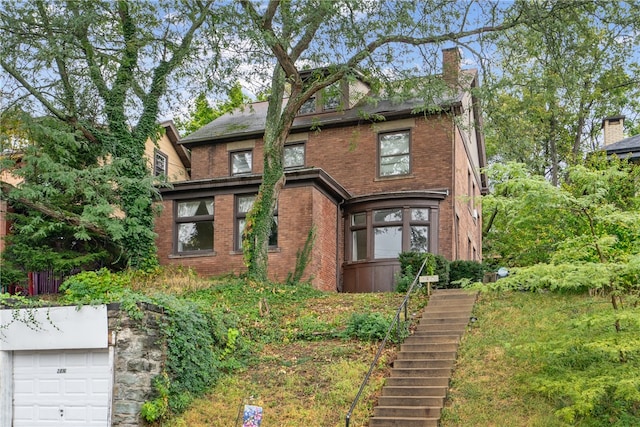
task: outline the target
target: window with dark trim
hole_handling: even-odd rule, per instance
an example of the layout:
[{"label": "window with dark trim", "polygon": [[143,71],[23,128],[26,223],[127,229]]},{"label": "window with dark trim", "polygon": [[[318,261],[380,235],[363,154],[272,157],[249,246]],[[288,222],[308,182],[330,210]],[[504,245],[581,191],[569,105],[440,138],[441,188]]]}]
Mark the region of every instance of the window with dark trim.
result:
[{"label": "window with dark trim", "polygon": [[315,113],[317,109],[317,103],[316,98],[317,97],[313,96],[303,103],[298,112],[298,115],[302,115],[311,114]]},{"label": "window with dark trim", "polygon": [[344,102],[345,98],[345,89],[341,83],[342,82],[336,82],[323,89],[303,103],[298,112],[298,115],[306,115],[310,114],[334,111],[340,109]]},{"label": "window with dark trim", "polygon": [[214,198],[204,198],[202,199],[183,200],[175,202],[175,228],[174,232],[175,240],[175,252],[181,254],[213,252],[214,234]]},{"label": "window with dark trim", "polygon": [[247,174],[252,173],[252,150],[246,150],[242,151],[238,151],[230,152],[230,167],[232,175]]},{"label": "window with dark trim", "polygon": [[411,138],[411,132],[408,130],[385,133],[378,134],[378,177],[401,176],[411,174],[411,158],[410,154]]},{"label": "window with dark trim", "polygon": [[[246,224],[246,216],[251,209],[256,197],[256,194],[249,194],[245,195],[236,195],[235,212],[235,250],[242,251],[242,243],[243,235]],[[268,246],[271,247],[277,247],[278,242],[277,238],[278,232],[278,221],[277,206],[276,206],[271,227]]]},{"label": "window with dark trim", "polygon": [[285,169],[289,169],[301,167],[304,167],[305,163],[305,151],[306,151],[304,142],[297,142],[295,143],[291,143],[284,146],[284,154],[283,165]]},{"label": "window with dark trim", "polygon": [[158,149],[154,149],[154,153],[153,174],[155,176],[168,176],[168,156]]},{"label": "window with dark trim", "polygon": [[358,261],[372,259],[388,259],[397,258],[402,251],[430,252],[430,208],[422,207],[400,208],[393,208],[376,209],[350,214],[350,220],[351,246],[350,261]]}]

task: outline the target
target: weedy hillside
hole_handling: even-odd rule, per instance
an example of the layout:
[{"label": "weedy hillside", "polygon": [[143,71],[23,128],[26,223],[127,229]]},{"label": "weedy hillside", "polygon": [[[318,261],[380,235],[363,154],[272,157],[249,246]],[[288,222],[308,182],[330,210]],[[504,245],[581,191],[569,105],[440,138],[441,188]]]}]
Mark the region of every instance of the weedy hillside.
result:
[{"label": "weedy hillside", "polygon": [[[264,408],[263,427],[308,426],[329,427],[345,425],[344,418],[404,295],[397,293],[355,294],[324,293],[304,284],[294,285],[249,282],[233,276],[204,281],[187,271],[165,270],[153,273],[113,273],[103,270],[78,274],[66,282],[61,302],[75,304],[117,301],[135,317],[137,302],[149,302],[163,307],[168,318],[163,328],[168,352],[165,373],[156,380],[155,397],[143,406],[141,415],[153,426],[204,427],[239,426],[240,409],[247,403]],[[447,404],[442,417],[442,426],[621,426],[640,425],[640,305],[633,293],[615,295],[595,292],[553,292],[537,287],[525,292],[498,286],[480,293],[474,312],[475,322],[470,324],[461,344]],[[396,354],[395,334],[383,353],[349,425],[365,427]],[[420,291],[409,300],[409,320],[401,326],[401,334],[409,334],[411,321],[429,301],[426,295]]]},{"label": "weedy hillside", "polygon": [[[480,295],[474,314],[478,321],[471,324],[462,344],[447,407],[443,415],[442,426],[563,426],[640,425],[640,309],[631,298],[628,306],[613,310],[609,297],[545,292],[491,291]],[[234,426],[241,406],[247,403],[264,407],[263,426],[343,426],[344,417],[376,350],[376,336],[364,332],[384,329],[382,318],[392,316],[401,299],[399,294],[329,294],[308,290],[303,293],[278,286],[260,287],[251,286],[232,298],[221,290],[219,296],[230,309],[243,313],[254,351],[250,363],[245,367],[223,377],[211,391],[197,400],[185,413],[166,422],[169,426]],[[395,345],[389,345],[351,421],[351,425],[365,426],[395,355]],[[380,313],[352,325],[353,313]],[[412,307],[418,309],[426,300],[424,295],[412,301]],[[261,297],[270,304],[266,311],[260,313]]]}]

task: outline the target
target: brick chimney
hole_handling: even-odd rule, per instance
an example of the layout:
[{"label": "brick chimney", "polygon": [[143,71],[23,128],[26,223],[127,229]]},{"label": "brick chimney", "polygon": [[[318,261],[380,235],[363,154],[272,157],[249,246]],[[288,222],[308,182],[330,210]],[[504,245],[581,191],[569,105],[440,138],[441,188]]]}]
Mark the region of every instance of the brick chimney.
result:
[{"label": "brick chimney", "polygon": [[447,85],[451,87],[456,87],[459,83],[459,78],[461,62],[461,54],[459,48],[455,47],[453,48],[443,49],[442,53],[443,55],[443,78]]},{"label": "brick chimney", "polygon": [[604,118],[602,121],[602,127],[604,135],[604,147],[617,142],[624,138],[623,129],[624,131],[624,122],[625,116],[621,115]]}]

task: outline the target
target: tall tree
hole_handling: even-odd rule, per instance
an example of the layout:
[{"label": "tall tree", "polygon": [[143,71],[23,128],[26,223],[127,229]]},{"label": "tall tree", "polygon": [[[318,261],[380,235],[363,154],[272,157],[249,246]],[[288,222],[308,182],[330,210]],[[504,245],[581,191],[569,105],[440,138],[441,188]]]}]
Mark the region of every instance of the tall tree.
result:
[{"label": "tall tree", "polygon": [[485,110],[487,117],[485,123],[489,161],[513,161],[526,163],[537,173],[547,177],[555,185],[559,184],[564,167],[582,162],[586,153],[596,149],[600,141],[602,119],[609,116],[625,113],[636,119],[640,113],[640,75],[638,71],[638,49],[640,41],[637,37],[640,8],[636,2],[589,1],[572,3],[575,7],[560,9],[543,22],[534,21],[495,35],[496,43],[494,57],[495,73],[487,73],[484,86],[491,92]]},{"label": "tall tree", "polygon": [[249,102],[251,99],[242,92],[242,87],[238,81],[228,91],[226,101],[219,102],[213,107],[210,105],[204,92],[199,93],[193,102],[193,106],[189,112],[189,118],[186,120],[176,120],[176,128],[187,133],[191,133],[195,131],[214,120],[218,117],[235,109]]},{"label": "tall tree", "polygon": [[[440,48],[446,43],[470,47],[470,42],[481,43],[480,35],[512,28],[524,20],[541,20],[569,5],[560,2],[538,3],[517,2],[511,5],[500,1],[458,2],[435,0],[419,2],[377,2],[350,0],[341,1],[257,2],[241,0],[239,16],[248,18],[243,24],[254,43],[252,55],[259,51],[270,65],[270,93],[264,138],[264,171],[262,185],[247,219],[244,253],[250,276],[256,279],[266,279],[268,239],[272,213],[279,194],[285,183],[282,161],[284,143],[297,113],[305,101],[361,68],[388,94],[399,93],[425,99],[425,109],[433,107],[434,95],[442,95],[445,86],[424,78],[435,71]],[[309,67],[323,67],[323,71],[308,76],[300,71]],[[418,75],[424,79],[416,80],[411,79]]]},{"label": "tall tree", "polygon": [[158,194],[148,173],[143,155],[146,140],[156,132],[159,109],[172,77],[187,77],[199,69],[193,65],[200,58],[215,60],[223,42],[215,8],[212,0],[178,3],[163,0],[152,2],[81,0],[54,2],[36,0],[0,2],[0,64],[3,102],[2,109],[22,109],[29,117],[47,116],[46,121],[26,119],[21,123],[33,142],[22,160],[29,166],[15,173],[22,174],[23,182],[18,188],[3,185],[3,196],[25,207],[24,230],[55,230],[61,221],[71,228],[68,235],[74,242],[98,245],[104,240],[114,258],[136,268],[155,258],[152,203]]}]

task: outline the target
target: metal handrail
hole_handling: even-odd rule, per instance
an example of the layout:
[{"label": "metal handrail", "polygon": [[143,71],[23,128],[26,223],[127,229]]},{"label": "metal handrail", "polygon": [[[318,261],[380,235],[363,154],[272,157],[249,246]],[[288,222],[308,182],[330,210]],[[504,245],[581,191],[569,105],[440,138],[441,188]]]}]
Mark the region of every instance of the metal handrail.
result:
[{"label": "metal handrail", "polygon": [[397,323],[398,331],[398,338],[400,335],[400,323],[399,319],[401,311],[404,309],[405,321],[407,321],[408,313],[407,304],[411,294],[413,291],[425,266],[426,262],[428,258],[426,257],[422,264],[411,285],[408,290],[406,295],[398,309],[384,339],[382,341],[366,375],[348,412],[345,419],[345,427],[349,427],[350,423],[350,419],[356,405],[357,404],[364,389],[369,380],[374,368],[377,364],[379,358],[386,345],[386,343],[394,327]]}]

